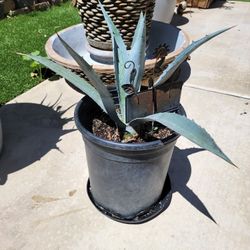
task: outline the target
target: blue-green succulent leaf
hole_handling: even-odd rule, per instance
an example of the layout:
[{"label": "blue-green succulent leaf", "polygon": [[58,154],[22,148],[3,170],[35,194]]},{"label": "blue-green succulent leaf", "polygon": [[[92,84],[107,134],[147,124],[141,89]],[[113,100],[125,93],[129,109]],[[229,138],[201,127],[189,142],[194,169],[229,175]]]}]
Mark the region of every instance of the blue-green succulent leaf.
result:
[{"label": "blue-green succulent leaf", "polygon": [[[102,108],[103,111],[107,113],[107,111],[103,103],[100,95],[95,88],[82,78],[74,73],[70,70],[63,67],[64,66],[59,65],[52,61],[44,57],[32,55],[33,54],[25,54],[28,57],[36,61],[50,69],[67,80],[71,83],[89,96],[92,100],[96,102],[98,106]],[[20,53],[18,54],[25,55]]]},{"label": "blue-green succulent leaf", "polygon": [[133,82],[129,82],[134,85],[135,91],[135,92],[139,92],[140,90],[142,78],[143,78],[145,61],[145,55],[146,37],[146,33],[145,14],[144,16],[141,12],[140,18],[137,25],[133,39],[131,50],[129,54],[130,59],[129,60],[134,62],[136,71],[136,73],[134,77]]},{"label": "blue-green succulent leaf", "polygon": [[126,59],[117,44],[116,39],[113,39],[113,48],[114,58],[115,78],[118,95],[119,101],[120,111],[121,113],[122,121],[126,123],[126,98],[127,94],[122,87],[122,86],[126,80],[125,78],[126,76],[125,70],[126,70],[124,66],[126,62]]},{"label": "blue-green succulent leaf", "polygon": [[232,162],[222,151],[217,145],[210,135],[206,131],[206,130],[202,128],[193,121],[189,119],[184,116],[173,113],[163,112],[165,113],[159,113],[147,116],[148,117],[134,119],[128,124],[135,128],[138,124],[147,122],[148,121],[154,121],[158,122],[179,134],[185,137],[199,146],[209,151],[223,159],[229,163],[235,166]]},{"label": "blue-green succulent leaf", "polygon": [[91,83],[96,89],[99,93],[102,99],[102,101],[110,117],[118,126],[122,128],[122,127],[125,128],[125,124],[121,122],[116,112],[116,108],[112,97],[109,91],[105,85],[100,78],[93,69],[91,65],[89,65],[87,61],[76,52],[58,35],[58,37],[61,42],[68,52],[70,54],[80,67]]},{"label": "blue-green succulent leaf", "polygon": [[168,66],[163,72],[156,82],[155,81],[154,87],[157,87],[165,83],[173,74],[176,70],[188,57],[191,53],[203,44],[208,41],[224,32],[225,32],[234,27],[236,26],[233,26],[228,28],[222,29],[220,30],[210,34],[198,40],[193,42],[177,56],[173,62],[168,65]]},{"label": "blue-green succulent leaf", "polygon": [[119,48],[126,54],[127,53],[126,46],[119,31],[116,27],[112,20],[99,0],[99,5],[101,9],[105,20],[107,24],[112,37],[115,37]]},{"label": "blue-green succulent leaf", "polygon": [[121,115],[123,122],[126,122],[126,103],[125,101],[127,94],[122,87],[122,85],[129,83],[130,70],[125,68],[125,63],[129,60],[128,56],[128,52],[125,44],[119,31],[116,27],[112,20],[109,16],[102,4],[99,2],[100,7],[102,11],[104,18],[107,23],[110,33],[111,33],[113,50],[114,56],[114,65],[115,71],[116,85],[118,93],[120,109],[121,111]]}]

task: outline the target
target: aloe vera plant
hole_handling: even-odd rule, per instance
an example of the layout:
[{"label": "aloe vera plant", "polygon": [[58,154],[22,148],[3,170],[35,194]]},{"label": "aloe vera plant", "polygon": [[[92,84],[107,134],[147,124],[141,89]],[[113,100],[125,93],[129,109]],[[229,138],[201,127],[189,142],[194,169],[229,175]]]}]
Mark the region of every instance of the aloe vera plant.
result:
[{"label": "aloe vera plant", "polygon": [[[141,84],[144,71],[145,59],[146,36],[145,19],[145,15],[141,14],[134,36],[130,52],[128,51],[119,31],[114,24],[101,4],[100,4],[104,17],[107,23],[112,36],[114,59],[114,64],[116,81],[115,82],[118,95],[118,106],[114,101],[108,89],[89,64],[78,54],[58,35],[60,40],[69,53],[79,65],[89,80],[88,82],[69,70],[57,64],[46,58],[30,54],[26,55],[49,68],[66,79],[73,84],[96,102],[103,111],[109,115],[121,132],[136,133],[138,125],[142,124],[149,121],[157,122],[182,135],[191,141],[213,153],[233,165],[232,161],[224,154],[207,132],[193,121],[179,114],[167,112],[162,112],[158,113],[155,109],[150,113],[142,117],[132,117],[132,119],[128,119],[128,114],[131,113],[131,108],[127,103],[129,97],[138,95],[141,91]],[[167,81],[192,52],[200,46],[214,37],[232,28],[223,29],[206,36],[199,40],[192,43],[177,56],[173,62],[164,70],[162,74],[150,87],[152,91],[168,84]],[[139,102],[133,109],[138,109],[138,112],[132,112],[140,114],[141,106]],[[154,99],[151,104],[154,105]]]}]

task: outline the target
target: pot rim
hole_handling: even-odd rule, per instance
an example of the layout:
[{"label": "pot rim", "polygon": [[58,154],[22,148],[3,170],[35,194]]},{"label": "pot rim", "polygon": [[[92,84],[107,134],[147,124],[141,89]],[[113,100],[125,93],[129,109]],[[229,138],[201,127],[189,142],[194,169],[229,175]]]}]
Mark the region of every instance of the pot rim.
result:
[{"label": "pot rim", "polygon": [[129,151],[142,151],[154,149],[163,147],[163,146],[172,142],[176,140],[180,137],[180,135],[174,132],[171,136],[165,139],[152,141],[153,142],[137,143],[126,143],[116,142],[108,140],[106,140],[95,135],[83,126],[79,118],[80,110],[85,101],[92,100],[89,96],[84,96],[78,103],[75,109],[74,113],[74,117],[76,125],[78,129],[81,133],[83,137],[95,144],[106,147],[107,148],[120,150]]},{"label": "pot rim", "polygon": [[[48,57],[54,61],[65,67],[78,71],[82,71],[79,66],[73,59],[69,59],[65,60],[65,58],[58,54],[53,48],[53,43],[57,36],[57,34],[53,34],[47,41],[45,45],[45,50]],[[185,38],[185,40],[181,47],[178,48],[178,49],[171,52],[165,57],[165,59],[164,63],[168,63],[172,62],[175,58],[179,54],[190,44],[190,38],[188,34],[183,30],[179,29],[183,34]],[[93,68],[96,72],[101,73],[109,74],[114,72],[114,65],[99,65],[95,64],[91,66],[93,67]],[[155,64],[155,59],[149,59],[145,61],[145,68],[151,69],[154,68]],[[69,30],[75,27],[83,25],[82,23],[74,25],[73,25],[58,32],[59,35],[64,32]],[[111,52],[113,51],[108,51]]]}]

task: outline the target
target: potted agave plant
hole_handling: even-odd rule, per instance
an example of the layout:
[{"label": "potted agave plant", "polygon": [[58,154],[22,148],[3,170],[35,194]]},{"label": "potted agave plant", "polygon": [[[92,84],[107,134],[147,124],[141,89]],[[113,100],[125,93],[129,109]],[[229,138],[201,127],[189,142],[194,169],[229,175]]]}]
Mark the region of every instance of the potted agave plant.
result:
[{"label": "potted agave plant", "polygon": [[112,36],[116,82],[115,80],[117,96],[112,96],[112,92],[101,80],[89,64],[68,45],[63,39],[59,37],[64,46],[79,65],[88,78],[89,82],[67,69],[46,58],[30,54],[28,56],[49,68],[62,76],[88,95],[80,101],[75,110],[75,122],[84,139],[89,171],[89,177],[88,192],[95,205],[105,214],[117,220],[129,223],[140,223],[157,214],[162,209],[161,196],[166,184],[168,168],[177,138],[180,134],[200,146],[208,150],[231,164],[234,164],[220,149],[208,133],[193,121],[187,118],[177,102],[174,109],[169,109],[167,103],[165,106],[161,103],[164,98],[159,98],[159,91],[164,91],[170,83],[170,80],[183,62],[187,59],[190,53],[207,41],[231,28],[218,31],[190,44],[164,71],[158,79],[149,81],[149,85],[146,89],[142,87],[141,83],[144,70],[146,39],[145,15],[141,14],[133,39],[131,50],[127,50],[126,46],[118,30],[106,12],[102,5],[100,5]]}]

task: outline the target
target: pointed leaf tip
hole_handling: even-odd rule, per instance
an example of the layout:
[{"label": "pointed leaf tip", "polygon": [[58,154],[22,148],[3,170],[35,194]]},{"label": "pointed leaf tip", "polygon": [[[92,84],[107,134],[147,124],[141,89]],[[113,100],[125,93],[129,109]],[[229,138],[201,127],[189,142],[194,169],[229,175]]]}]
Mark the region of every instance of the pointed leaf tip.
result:
[{"label": "pointed leaf tip", "polygon": [[147,121],[154,121],[158,122],[179,134],[185,137],[194,143],[203,148],[223,159],[230,164],[236,167],[236,166],[223,152],[218,146],[215,142],[213,138],[207,133],[205,129],[204,129],[198,125],[193,121],[189,119],[184,116],[173,113],[164,112],[166,113],[159,113],[147,116],[143,118],[139,118],[132,120],[129,124],[132,126],[136,126],[137,124],[144,123]]},{"label": "pointed leaf tip", "polygon": [[143,77],[145,64],[145,60],[146,42],[146,29],[145,16],[141,11],[140,15],[133,38],[130,54],[130,60],[134,62],[136,66],[135,69],[136,69],[136,73],[133,84],[136,92],[139,92],[141,87],[141,82]]},{"label": "pointed leaf tip", "polygon": [[155,81],[154,87],[158,87],[161,85],[166,84],[166,82],[174,73],[179,66],[187,59],[190,54],[202,45],[215,37],[231,29],[236,26],[230,26],[230,27],[222,29],[206,35],[200,39],[195,41],[194,41],[178,55],[176,57],[174,61],[170,63],[166,69],[165,69],[156,82]]}]

